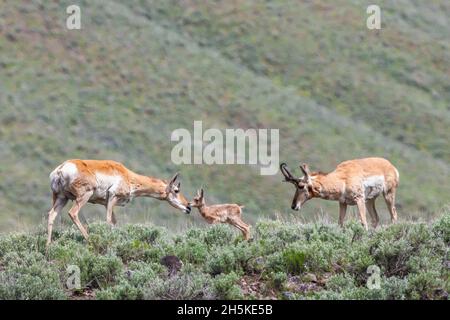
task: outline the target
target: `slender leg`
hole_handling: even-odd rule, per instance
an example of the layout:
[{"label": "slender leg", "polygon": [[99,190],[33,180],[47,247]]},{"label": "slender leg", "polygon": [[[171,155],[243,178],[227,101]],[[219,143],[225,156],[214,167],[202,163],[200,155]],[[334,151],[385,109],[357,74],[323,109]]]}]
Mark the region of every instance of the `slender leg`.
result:
[{"label": "slender leg", "polygon": [[69,215],[74,223],[75,223],[86,240],[88,239],[88,234],[87,232],[81,223],[78,217],[78,214],[81,208],[86,204],[93,193],[93,191],[89,191],[79,198],[76,199],[72,207],[69,211]]},{"label": "slender leg", "polygon": [[114,207],[117,202],[117,197],[113,196],[110,196],[106,207],[107,211],[107,223],[113,226],[114,225],[116,224],[116,220],[114,215],[113,210]]},{"label": "slender leg", "polygon": [[373,228],[376,228],[379,222],[379,217],[375,207],[375,199],[371,199],[366,202],[366,206],[367,210],[368,211],[372,221],[372,224]]},{"label": "slender leg", "polygon": [[361,222],[366,230],[368,230],[368,227],[366,217],[366,210],[365,203],[363,199],[361,199],[357,201],[357,205],[361,221]]},{"label": "slender leg", "polygon": [[342,228],[343,227],[345,216],[346,216],[347,204],[343,203],[339,203],[339,224]]},{"label": "slender leg", "polygon": [[395,206],[395,190],[390,190],[388,193],[384,194],[385,201],[391,216],[391,220],[393,224],[394,223],[397,221],[397,212]]},{"label": "slender leg", "polygon": [[232,224],[236,227],[241,231],[243,235],[245,240],[248,240],[249,238],[249,233],[250,227],[239,218],[236,218],[232,220]]},{"label": "slender leg", "polygon": [[111,221],[113,225],[116,225],[117,221],[114,211],[112,211],[111,217]]},{"label": "slender leg", "polygon": [[56,194],[53,194],[53,205],[51,210],[49,211],[48,216],[48,231],[47,246],[50,245],[52,237],[52,232],[54,220],[68,202],[68,199],[64,197],[58,198]]}]

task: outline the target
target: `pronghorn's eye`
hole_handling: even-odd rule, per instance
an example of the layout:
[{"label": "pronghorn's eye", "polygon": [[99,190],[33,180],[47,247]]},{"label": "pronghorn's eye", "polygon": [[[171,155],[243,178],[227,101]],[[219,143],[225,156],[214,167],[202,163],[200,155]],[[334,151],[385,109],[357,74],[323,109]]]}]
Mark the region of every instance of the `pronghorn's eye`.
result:
[{"label": "pronghorn's eye", "polygon": [[179,189],[175,189],[174,191],[175,193],[179,193]]}]

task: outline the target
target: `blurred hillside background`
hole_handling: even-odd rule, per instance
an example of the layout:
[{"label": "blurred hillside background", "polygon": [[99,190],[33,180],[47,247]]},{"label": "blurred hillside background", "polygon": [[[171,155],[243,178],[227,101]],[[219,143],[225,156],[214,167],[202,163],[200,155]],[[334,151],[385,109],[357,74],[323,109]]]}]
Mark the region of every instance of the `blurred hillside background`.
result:
[{"label": "blurred hillside background", "polygon": [[[299,174],[298,163],[307,162],[313,170],[330,171],[342,160],[370,156],[385,156],[399,169],[401,178],[397,197],[400,219],[427,219],[437,215],[448,202],[450,189],[450,2],[445,0],[419,1],[376,1],[381,8],[382,30],[366,29],[366,7],[374,1],[189,1],[147,0],[111,1],[26,1],[0,0],[0,231],[10,231],[35,227],[44,221],[51,204],[48,174],[61,162],[70,158],[113,159],[142,174],[168,178],[176,171],[181,171],[183,192],[190,198],[198,187],[205,186],[207,202],[237,202],[246,205],[244,218],[253,223],[259,218],[292,215],[290,205],[294,191],[291,185],[281,183],[282,176],[260,176],[258,168],[241,165],[195,165],[175,166],[170,160],[171,132],[179,127],[192,130],[193,120],[203,120],[203,128],[280,128],[280,158]],[[175,231],[190,225],[204,224],[195,209],[190,217],[157,200],[140,198],[116,212],[119,222],[152,222]],[[338,204],[315,199],[296,215],[308,220],[321,215],[336,221]],[[66,30],[66,6],[77,3],[81,8],[82,30]],[[103,206],[86,205],[81,214],[89,221],[106,218]],[[377,206],[383,221],[389,220],[383,200],[379,198]],[[67,206],[57,225],[68,225]]]}]

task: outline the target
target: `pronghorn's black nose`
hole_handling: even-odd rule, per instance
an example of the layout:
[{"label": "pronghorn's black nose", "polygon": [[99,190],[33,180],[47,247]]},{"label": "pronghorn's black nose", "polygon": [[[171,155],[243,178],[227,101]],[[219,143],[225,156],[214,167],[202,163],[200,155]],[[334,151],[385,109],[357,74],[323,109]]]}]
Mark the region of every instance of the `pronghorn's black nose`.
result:
[{"label": "pronghorn's black nose", "polygon": [[191,210],[191,206],[189,204],[186,208],[185,212],[186,214],[190,214]]}]

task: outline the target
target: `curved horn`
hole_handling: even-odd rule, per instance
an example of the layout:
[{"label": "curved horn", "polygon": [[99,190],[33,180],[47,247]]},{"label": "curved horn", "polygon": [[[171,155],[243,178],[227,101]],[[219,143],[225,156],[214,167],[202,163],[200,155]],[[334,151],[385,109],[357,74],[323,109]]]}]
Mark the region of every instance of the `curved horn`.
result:
[{"label": "curved horn", "polygon": [[281,163],[280,166],[280,170],[284,176],[286,182],[294,182],[298,180],[299,179],[294,178],[294,176],[292,175],[287,167],[287,164],[285,163]]}]

